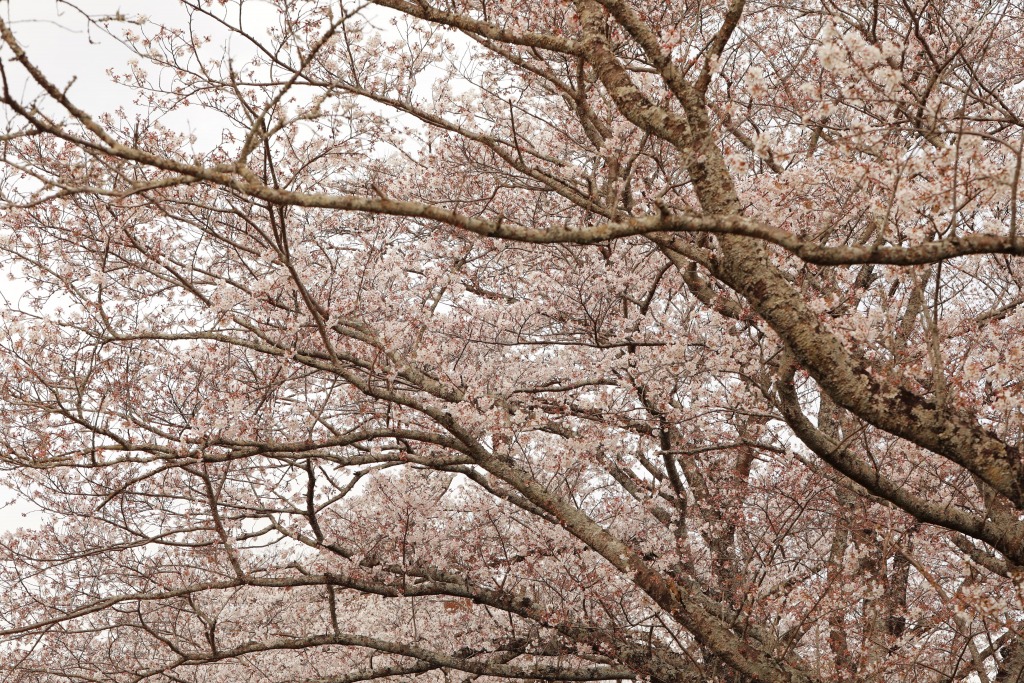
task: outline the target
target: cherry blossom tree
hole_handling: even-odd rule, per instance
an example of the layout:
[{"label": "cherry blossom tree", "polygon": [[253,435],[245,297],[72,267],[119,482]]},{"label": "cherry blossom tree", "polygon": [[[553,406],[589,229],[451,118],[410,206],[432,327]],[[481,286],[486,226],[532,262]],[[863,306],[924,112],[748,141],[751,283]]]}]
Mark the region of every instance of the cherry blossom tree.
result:
[{"label": "cherry blossom tree", "polygon": [[0,455],[6,487],[41,511],[42,521],[0,541],[0,670],[8,681],[240,682],[480,681],[1024,681],[1024,245],[1018,237],[1024,116],[1024,6],[1011,2],[932,0],[716,0],[373,0],[180,0],[177,20],[97,12],[60,0],[64,20],[126,50],[132,61],[110,65],[110,107],[94,112],[81,103],[81,86],[52,77],[11,20],[1,21],[3,106],[0,254],[15,283],[0,320]]}]

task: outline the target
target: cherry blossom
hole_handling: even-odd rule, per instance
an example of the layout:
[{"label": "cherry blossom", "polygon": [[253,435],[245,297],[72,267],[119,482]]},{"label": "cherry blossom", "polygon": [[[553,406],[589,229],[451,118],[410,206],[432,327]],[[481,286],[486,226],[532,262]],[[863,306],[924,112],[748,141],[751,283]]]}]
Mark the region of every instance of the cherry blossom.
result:
[{"label": "cherry blossom", "polygon": [[127,53],[109,72],[110,106],[93,112],[76,86],[51,75],[21,38],[24,26],[1,19],[3,106],[0,260],[15,282],[0,316],[0,454],[5,486],[42,519],[0,539],[0,668],[12,681],[530,681],[1013,681],[1024,675],[1023,271],[1018,233],[1024,118],[1024,13],[1014,4],[927,2],[832,3],[428,0],[376,2],[181,0],[176,18],[99,13],[64,1],[61,21]]}]

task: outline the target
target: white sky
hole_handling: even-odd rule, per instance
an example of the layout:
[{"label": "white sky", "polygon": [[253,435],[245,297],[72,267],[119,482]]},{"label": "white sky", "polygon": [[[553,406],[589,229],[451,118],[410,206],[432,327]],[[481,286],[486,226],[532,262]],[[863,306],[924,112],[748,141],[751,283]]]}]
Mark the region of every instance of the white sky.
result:
[{"label": "white sky", "polygon": [[[111,84],[105,70],[113,67],[124,67],[129,57],[127,51],[94,28],[90,30],[82,14],[59,0],[1,0],[0,11],[29,55],[57,84],[64,85],[75,79],[69,94],[81,105],[96,114],[111,107],[112,99],[128,101],[131,97],[126,91],[118,89]],[[176,0],[149,0],[127,4],[137,13],[144,13],[156,17],[170,16],[178,12]],[[76,5],[90,14],[115,14],[126,5],[118,0],[84,0]]]},{"label": "white sky", "polygon": [[[177,0],[77,0],[73,4],[67,0],[0,0],[0,14],[8,23],[30,59],[59,87],[70,86],[67,93],[72,102],[94,116],[122,107],[130,113],[133,109],[134,90],[114,84],[107,72],[112,69],[118,72],[126,71],[134,55],[96,26],[89,26],[85,13],[95,18],[121,16],[130,19],[139,16],[172,26],[188,27],[187,13]],[[203,133],[204,142],[215,144],[220,140],[220,127],[212,121],[212,112],[194,107],[182,110],[180,119],[163,122],[181,130]],[[260,25],[266,27],[277,20],[277,11],[267,3],[256,0],[243,0],[243,16],[248,31],[258,34]],[[211,49],[219,51],[226,40],[231,49],[239,51],[238,59],[246,59],[252,52],[252,48],[230,40],[224,28],[211,21],[199,20],[193,26],[197,33],[212,37]],[[113,32],[140,28],[127,22],[109,22]],[[29,78],[9,60],[6,64],[14,77]],[[38,88],[27,87],[26,94],[38,92]],[[232,3],[230,11],[237,12],[237,4]]]}]

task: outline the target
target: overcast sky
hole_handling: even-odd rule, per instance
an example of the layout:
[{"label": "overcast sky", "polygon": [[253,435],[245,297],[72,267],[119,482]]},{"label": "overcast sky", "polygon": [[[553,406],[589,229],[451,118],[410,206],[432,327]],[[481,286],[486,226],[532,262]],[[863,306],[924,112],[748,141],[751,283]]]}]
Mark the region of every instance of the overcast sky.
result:
[{"label": "overcast sky", "polygon": [[[106,73],[107,69],[125,67],[129,56],[126,50],[112,41],[95,28],[90,29],[83,15],[65,3],[54,0],[3,0],[0,4],[3,14],[29,56],[58,84],[65,84],[75,79],[71,94],[84,106],[97,111],[109,108],[112,97],[118,100],[128,100],[127,93],[120,89],[113,88]],[[116,14],[124,4],[115,0],[84,0],[76,5],[91,14]],[[170,15],[177,10],[175,0],[150,0],[146,2],[127,3],[131,6],[143,7],[152,16]]]}]

